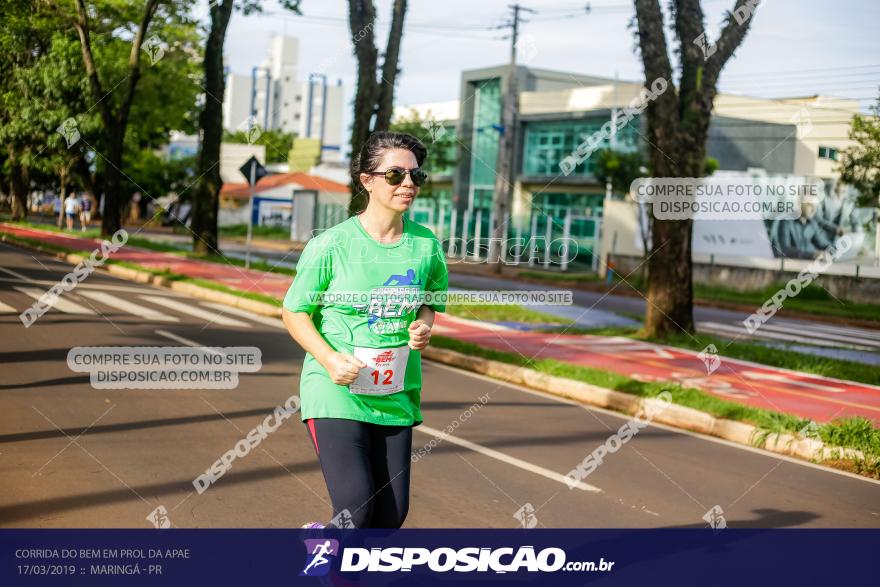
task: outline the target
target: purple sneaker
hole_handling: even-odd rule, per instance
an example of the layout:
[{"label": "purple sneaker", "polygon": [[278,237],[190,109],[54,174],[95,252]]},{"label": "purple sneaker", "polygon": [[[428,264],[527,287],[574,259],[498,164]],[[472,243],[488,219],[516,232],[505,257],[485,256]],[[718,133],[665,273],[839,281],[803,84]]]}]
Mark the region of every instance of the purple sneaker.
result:
[{"label": "purple sneaker", "polygon": [[325,528],[325,525],[318,522],[311,522],[303,525],[301,528],[306,529],[321,529]]}]

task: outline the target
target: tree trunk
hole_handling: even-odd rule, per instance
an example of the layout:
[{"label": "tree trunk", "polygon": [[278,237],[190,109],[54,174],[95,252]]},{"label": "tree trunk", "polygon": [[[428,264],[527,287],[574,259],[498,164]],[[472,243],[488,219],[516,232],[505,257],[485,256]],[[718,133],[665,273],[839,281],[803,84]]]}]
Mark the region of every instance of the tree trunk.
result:
[{"label": "tree trunk", "polygon": [[[349,21],[357,64],[357,78],[352,127],[351,141],[352,159],[357,156],[370,133],[370,126],[376,106],[376,99],[379,92],[376,81],[378,54],[375,44],[373,29],[375,21],[375,7],[372,0],[349,0]],[[349,207],[349,213],[354,214],[365,207],[365,201],[354,182],[350,187],[352,196]]]},{"label": "tree trunk", "polygon": [[376,119],[374,131],[383,131],[389,129],[393,111],[393,101],[396,78],[399,72],[399,56],[402,39],[403,27],[407,6],[406,0],[395,0],[393,8],[393,15],[386,49],[383,60],[382,77],[379,87],[379,94],[377,100]]},{"label": "tree trunk", "polygon": [[104,185],[104,205],[101,223],[101,236],[111,236],[124,226],[121,216],[122,203],[121,184],[122,176],[121,171],[122,167],[123,131],[114,128],[108,134],[109,156],[105,158]]},{"label": "tree trunk", "polygon": [[59,196],[61,200],[62,204],[57,220],[57,227],[60,229],[64,227],[63,220],[65,213],[63,204],[66,198],[67,194],[67,179],[65,173],[62,171],[59,175],[60,183]]},{"label": "tree trunk", "polygon": [[10,167],[10,188],[13,196],[12,203],[12,220],[27,220],[27,198],[29,185],[27,170],[18,163],[13,148],[10,144],[8,148]]},{"label": "tree trunk", "polygon": [[193,251],[205,254],[219,254],[218,220],[220,193],[223,184],[220,174],[219,162],[223,131],[222,104],[218,98],[225,94],[225,85],[223,59],[223,48],[227,28],[232,12],[233,0],[226,0],[221,4],[215,4],[211,9],[211,26],[206,44],[204,63],[205,87],[206,92],[204,108],[200,114],[201,148],[198,159],[198,174],[200,178],[194,191],[192,219],[193,243]]},{"label": "tree trunk", "polygon": [[[718,78],[724,65],[743,40],[751,21],[751,0],[737,0],[715,44],[711,47],[701,47],[697,40],[702,37],[705,41],[704,19],[699,0],[671,0],[670,6],[681,69],[678,89],[674,87],[672,69],[669,59],[660,0],[634,0],[639,47],[645,72],[645,86],[650,89],[657,79],[666,80],[667,89],[649,100],[647,108],[648,132],[652,175],[656,178],[702,177],[708,131]],[[690,333],[694,331],[692,272],[692,220],[659,220],[651,216],[652,243],[648,263],[649,279],[644,331],[649,335],[663,337],[680,332]],[[749,16],[745,21],[740,17],[747,12]]]}]

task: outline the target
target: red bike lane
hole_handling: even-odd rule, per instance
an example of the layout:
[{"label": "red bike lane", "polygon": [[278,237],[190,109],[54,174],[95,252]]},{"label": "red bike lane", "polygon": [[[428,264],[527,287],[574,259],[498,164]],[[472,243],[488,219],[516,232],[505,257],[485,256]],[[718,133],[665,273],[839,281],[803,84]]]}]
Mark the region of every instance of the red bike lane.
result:
[{"label": "red bike lane", "polygon": [[617,373],[642,381],[671,381],[702,390],[720,398],[748,405],[792,414],[822,422],[853,415],[865,416],[880,428],[880,387],[777,368],[719,356],[710,359],[708,365],[693,351],[617,337],[526,332],[503,328],[441,314],[436,321],[434,332],[495,350],[516,353],[529,358],[552,359]]}]

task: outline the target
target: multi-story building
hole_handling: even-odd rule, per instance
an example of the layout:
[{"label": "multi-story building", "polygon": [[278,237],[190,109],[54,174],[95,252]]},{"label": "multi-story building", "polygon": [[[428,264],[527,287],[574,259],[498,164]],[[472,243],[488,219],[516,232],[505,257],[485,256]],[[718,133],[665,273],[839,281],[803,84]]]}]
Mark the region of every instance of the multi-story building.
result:
[{"label": "multi-story building", "polygon": [[[592,251],[596,246],[608,189],[594,177],[595,156],[586,159],[565,174],[559,163],[639,96],[643,83],[519,66],[516,71],[519,94],[519,114],[515,137],[510,228],[529,233],[552,234],[565,216],[571,216],[571,230],[580,233],[582,243]],[[853,115],[859,112],[858,101],[824,96],[771,99],[721,94],[717,95],[707,144],[707,156],[718,161],[720,172],[810,177],[824,179],[828,195],[837,185],[836,157],[850,143],[848,132]],[[506,66],[462,71],[459,101],[400,107],[395,113],[402,118],[414,112],[421,118],[455,128],[458,158],[446,193],[440,189],[432,217],[446,219],[447,234],[453,209],[457,214],[456,234],[488,236],[494,195],[503,98],[511,69]],[[649,147],[645,116],[636,116],[610,139],[603,139],[601,146],[619,151],[647,153]],[[445,229],[438,223],[438,233]]]},{"label": "multi-story building", "polygon": [[231,131],[247,129],[249,118],[261,128],[295,133],[298,138],[319,140],[321,147],[321,161],[339,161],[342,153],[344,93],[341,80],[331,85],[324,73],[309,71],[304,82],[300,77],[297,64],[299,47],[295,37],[274,36],[266,58],[247,75],[227,73],[223,110],[225,128]]}]

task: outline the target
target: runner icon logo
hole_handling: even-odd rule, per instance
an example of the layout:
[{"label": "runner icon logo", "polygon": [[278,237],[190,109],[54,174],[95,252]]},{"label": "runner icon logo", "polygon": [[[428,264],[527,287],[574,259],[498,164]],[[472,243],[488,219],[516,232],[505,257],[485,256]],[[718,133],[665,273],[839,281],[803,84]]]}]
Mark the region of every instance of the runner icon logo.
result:
[{"label": "runner icon logo", "polygon": [[415,285],[419,285],[420,281],[416,277],[415,270],[411,268],[407,270],[406,275],[391,275],[384,284],[386,286],[392,285],[402,286]]},{"label": "runner icon logo", "polygon": [[330,562],[339,554],[339,544],[337,540],[333,539],[304,539],[307,556],[306,565],[298,576],[307,576],[314,577],[327,575],[330,569]]}]

